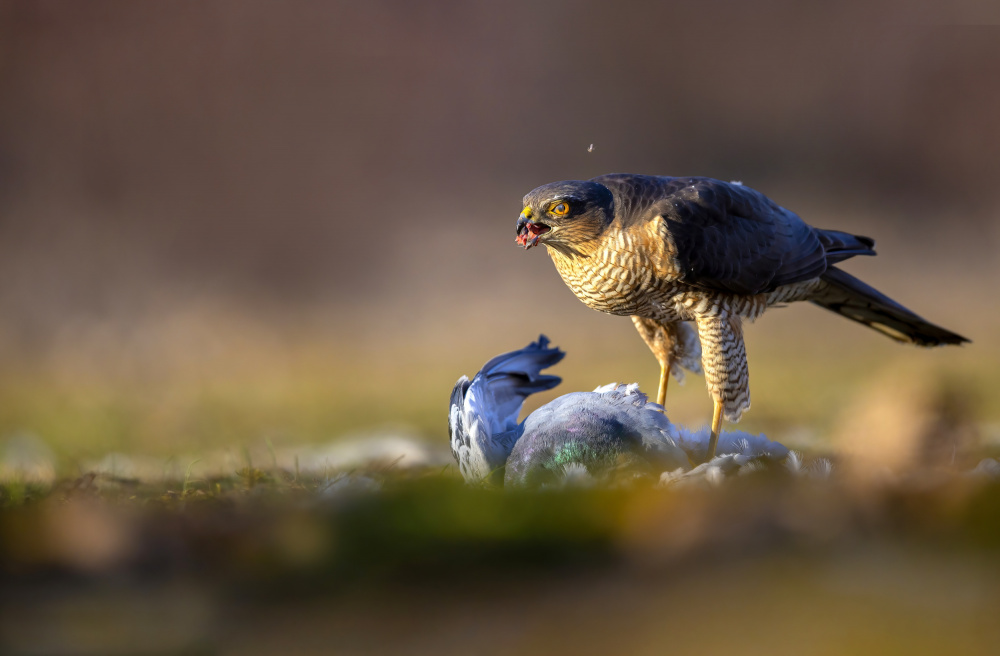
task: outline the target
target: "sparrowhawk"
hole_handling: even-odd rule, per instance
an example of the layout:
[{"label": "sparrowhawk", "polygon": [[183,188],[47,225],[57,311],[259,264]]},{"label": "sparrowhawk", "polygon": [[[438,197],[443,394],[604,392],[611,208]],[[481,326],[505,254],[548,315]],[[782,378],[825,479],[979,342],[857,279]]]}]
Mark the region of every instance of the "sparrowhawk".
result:
[{"label": "sparrowhawk", "polygon": [[682,369],[703,370],[714,407],[708,458],[713,457],[722,417],[735,423],[750,406],[749,381],[742,325],[759,317],[768,307],[795,301],[810,301],[898,340],[923,346],[964,343],[969,340],[929,322],[834,265],[856,255],[876,255],[872,238],[810,227],[796,215],[748,186],[702,177],[666,177],[614,173],[585,181],[563,181],[540,186],[526,195],[516,228],[518,244],[527,249],[544,244],[567,286],[589,307],[611,314],[629,316],[662,366],[657,402],[664,404],[668,375],[682,376]]}]

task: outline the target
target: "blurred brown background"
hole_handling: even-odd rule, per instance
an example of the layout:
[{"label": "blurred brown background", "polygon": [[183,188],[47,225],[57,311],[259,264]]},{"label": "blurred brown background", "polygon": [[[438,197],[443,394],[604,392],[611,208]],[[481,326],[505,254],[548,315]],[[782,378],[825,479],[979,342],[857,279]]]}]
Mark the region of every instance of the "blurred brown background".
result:
[{"label": "blurred brown background", "polygon": [[[939,9],[909,3],[906,18],[889,5],[843,4],[824,8],[730,2],[623,4],[585,2],[0,2],[0,437],[34,434],[70,462],[110,450],[178,455],[213,446],[320,441],[357,431],[411,429],[432,440],[444,440],[445,403],[454,380],[497,353],[524,345],[542,331],[568,351],[561,393],[621,379],[655,387],[657,367],[627,319],[595,314],[570,295],[543,252],[515,249],[513,230],[522,195],[541,183],[618,171],[737,179],[767,193],[815,225],[874,236],[881,256],[845,267],[923,315],[973,339],[972,346],[928,352],[904,347],[808,306],[773,312],[748,330],[754,403],[745,428],[823,441],[873,379],[891,387],[893,371],[944,386],[987,438],[999,420],[1000,312],[994,297],[1000,241],[1000,28],[983,26],[985,3]],[[671,392],[670,413],[678,422],[704,422],[710,408],[700,377]]]}]

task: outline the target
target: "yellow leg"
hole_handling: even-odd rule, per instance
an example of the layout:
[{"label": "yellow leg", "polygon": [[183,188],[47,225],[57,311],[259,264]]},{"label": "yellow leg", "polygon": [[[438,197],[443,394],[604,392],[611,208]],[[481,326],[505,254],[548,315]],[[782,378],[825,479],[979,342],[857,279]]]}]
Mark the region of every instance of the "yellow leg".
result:
[{"label": "yellow leg", "polygon": [[665,411],[665,402],[671,366],[671,361],[668,360],[665,365],[661,363],[661,371],[657,399],[657,403],[664,407],[664,413]]},{"label": "yellow leg", "polygon": [[714,458],[720,432],[723,404],[718,400],[714,400],[714,408],[713,419],[711,429],[711,434],[705,461],[709,461]]}]

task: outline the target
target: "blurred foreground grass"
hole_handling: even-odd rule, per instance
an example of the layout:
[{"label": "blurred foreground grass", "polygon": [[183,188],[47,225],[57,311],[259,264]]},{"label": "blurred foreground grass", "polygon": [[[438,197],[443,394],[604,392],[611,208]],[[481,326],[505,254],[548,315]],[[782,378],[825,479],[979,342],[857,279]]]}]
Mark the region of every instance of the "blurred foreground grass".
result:
[{"label": "blurred foreground grass", "polygon": [[298,654],[551,653],[988,654],[1000,649],[1000,627],[994,619],[1000,598],[1000,486],[994,478],[929,469],[891,480],[860,482],[844,475],[820,482],[773,472],[729,479],[722,487],[591,489],[509,492],[468,488],[449,469],[379,469],[309,479],[286,470],[245,469],[211,480],[150,483],[93,474],[51,485],[0,485],[0,654]]}]

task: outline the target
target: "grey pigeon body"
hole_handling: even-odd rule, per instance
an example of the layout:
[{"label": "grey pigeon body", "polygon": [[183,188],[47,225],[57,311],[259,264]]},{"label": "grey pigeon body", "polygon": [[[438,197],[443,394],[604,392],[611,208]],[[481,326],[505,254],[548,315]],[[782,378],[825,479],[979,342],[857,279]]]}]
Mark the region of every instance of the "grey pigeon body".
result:
[{"label": "grey pigeon body", "polygon": [[656,404],[651,404],[635,385],[623,385],[604,390],[566,394],[538,409],[525,420],[522,433],[507,460],[504,486],[536,486],[558,483],[571,466],[583,467],[593,479],[646,476],[658,477],[661,472],[690,467],[687,455],[677,444],[677,431]]},{"label": "grey pigeon body", "polygon": [[[720,434],[716,452],[721,455],[725,454],[736,455],[750,459],[763,459],[771,461],[782,461],[790,454],[789,449],[780,443],[772,441],[763,435],[756,435],[740,431],[727,431]],[[678,431],[678,443],[694,462],[701,463],[705,461],[707,447],[710,436],[710,430],[707,426],[697,430],[688,430],[682,429]]]},{"label": "grey pigeon body", "polygon": [[594,479],[650,477],[654,480],[664,471],[691,468],[688,456],[678,443],[679,433],[657,404],[649,402],[637,385],[609,385],[590,392],[566,394],[539,408],[522,422],[517,420],[524,401],[530,394],[554,388],[562,379],[540,372],[562,360],[564,352],[550,346],[544,335],[524,348],[500,355],[487,362],[471,381],[463,375],[452,390],[449,413],[449,431],[452,452],[467,483],[493,483],[508,486],[539,486],[558,482],[570,469]]}]

